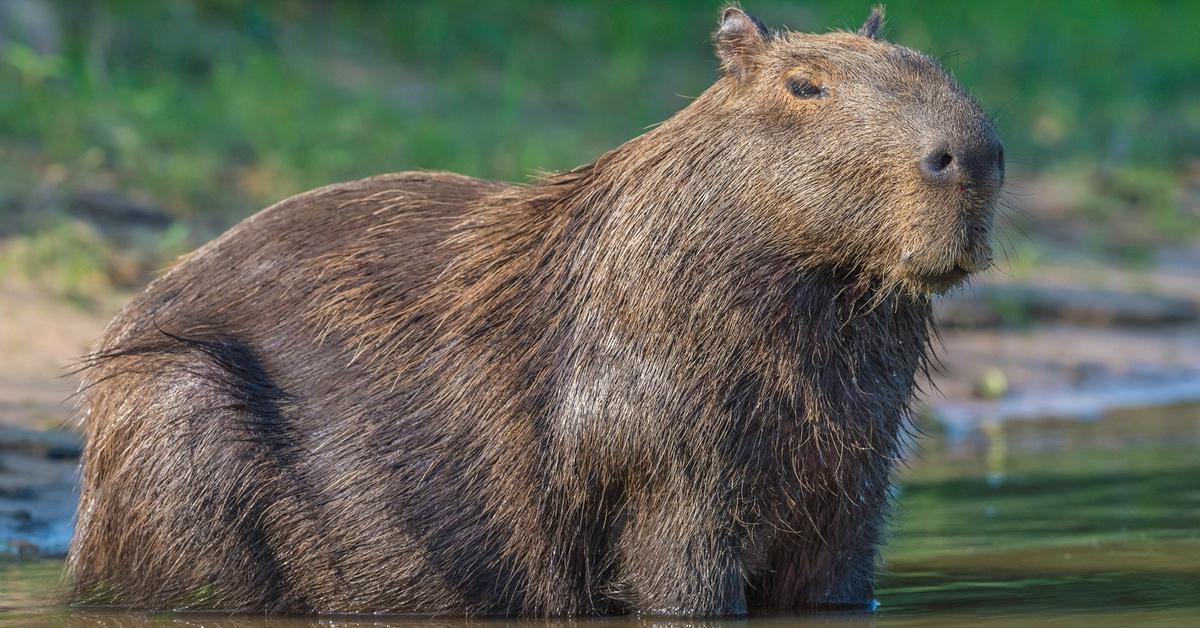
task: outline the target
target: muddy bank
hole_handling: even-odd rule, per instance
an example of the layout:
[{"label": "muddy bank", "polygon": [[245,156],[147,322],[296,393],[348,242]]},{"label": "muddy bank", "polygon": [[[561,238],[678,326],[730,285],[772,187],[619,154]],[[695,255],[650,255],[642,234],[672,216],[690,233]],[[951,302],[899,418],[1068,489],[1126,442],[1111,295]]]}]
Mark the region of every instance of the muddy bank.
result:
[{"label": "muddy bank", "polygon": [[1049,266],[1036,282],[987,282],[942,299],[937,305],[942,341],[933,386],[923,403],[932,418],[957,431],[971,430],[980,424],[1047,417],[1089,420],[1116,409],[1160,406],[1200,402],[1200,273],[1184,274],[1165,264],[1162,272],[1135,274],[1106,269],[1098,278],[1085,279],[1086,268]]},{"label": "muddy bank", "polygon": [[77,497],[75,475],[82,444],[71,419],[71,397],[79,382],[67,367],[84,354],[126,295],[114,295],[86,308],[51,296],[35,288],[0,276],[0,474],[0,555],[61,555],[66,551]]},{"label": "muddy bank", "polygon": [[65,554],[71,533],[72,518],[78,498],[76,469],[82,443],[76,433],[64,431],[45,431],[9,425],[0,425],[0,555],[33,556],[59,556]]},{"label": "muddy bank", "polygon": [[[1034,282],[984,281],[941,300],[937,305],[942,332],[939,367],[921,403],[923,417],[953,439],[984,441],[995,427],[1043,419],[1092,420],[1124,410],[1200,402],[1200,274],[1166,263],[1160,272],[1134,274],[1106,269],[1099,279],[1070,264],[1046,267]],[[81,445],[69,419],[71,397],[78,379],[63,368],[81,356],[128,295],[117,295],[88,309],[58,302],[29,289],[6,286],[0,295],[0,351],[9,358],[0,362],[0,555],[62,555],[69,539],[76,500],[75,471]]]}]

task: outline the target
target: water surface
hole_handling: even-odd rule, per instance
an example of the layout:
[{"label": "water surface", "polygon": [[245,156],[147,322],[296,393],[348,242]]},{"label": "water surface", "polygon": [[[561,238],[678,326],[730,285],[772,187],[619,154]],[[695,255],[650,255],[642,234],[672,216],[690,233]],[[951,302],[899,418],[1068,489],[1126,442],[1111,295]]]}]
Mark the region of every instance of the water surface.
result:
[{"label": "water surface", "polygon": [[792,617],[756,617],[735,621],[668,620],[647,618],[561,621],[446,620],[370,617],[272,618],[187,613],[139,613],[65,608],[55,602],[61,562],[46,560],[0,562],[0,626],[97,626],[139,628],[150,626],[198,626],[264,628],[271,626],[602,626],[755,627],[782,626],[1008,626],[1017,627],[1200,626],[1200,406],[1118,413],[1093,422],[1049,420],[990,425],[974,433],[949,435],[930,430],[902,475],[893,527],[878,591],[881,607],[874,614],[848,613]]}]

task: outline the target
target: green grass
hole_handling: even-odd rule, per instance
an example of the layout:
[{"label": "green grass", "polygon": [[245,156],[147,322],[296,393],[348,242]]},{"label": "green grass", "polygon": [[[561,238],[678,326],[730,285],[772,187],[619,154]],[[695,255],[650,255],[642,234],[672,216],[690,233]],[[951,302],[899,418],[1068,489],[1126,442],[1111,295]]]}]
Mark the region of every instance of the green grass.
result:
[{"label": "green grass", "polygon": [[76,302],[86,303],[94,293],[111,289],[110,270],[111,250],[94,230],[84,224],[55,217],[52,222],[27,234],[13,238],[0,250],[0,276],[12,274],[31,278],[49,292]]},{"label": "green grass", "polygon": [[[63,30],[62,47],[42,56],[16,36],[0,50],[0,161],[0,223],[44,184],[69,189],[113,188],[151,199],[179,219],[195,225],[200,239],[273,201],[321,184],[389,171],[428,167],[509,180],[584,163],[673,113],[712,82],[716,70],[708,40],[719,2],[610,3],[594,1],[478,2],[146,2],[118,0],[94,3],[52,2]],[[889,38],[927,51],[945,62],[996,116],[1016,168],[1029,173],[1078,172],[1101,182],[1080,205],[1080,220],[1132,226],[1149,237],[1195,233],[1193,160],[1200,151],[1200,54],[1190,30],[1200,21],[1200,3],[1038,2],[1025,0],[999,3],[889,1]],[[745,6],[771,24],[805,31],[856,27],[868,11],[867,1],[808,3],[746,0]]]}]

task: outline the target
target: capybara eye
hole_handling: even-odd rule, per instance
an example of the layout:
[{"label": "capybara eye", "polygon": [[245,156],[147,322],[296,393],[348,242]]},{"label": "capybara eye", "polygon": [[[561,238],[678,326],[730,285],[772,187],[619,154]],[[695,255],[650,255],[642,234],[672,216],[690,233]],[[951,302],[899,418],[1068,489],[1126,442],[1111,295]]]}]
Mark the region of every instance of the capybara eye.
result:
[{"label": "capybara eye", "polygon": [[807,79],[797,77],[793,77],[788,80],[787,84],[788,88],[795,97],[808,99],[821,97],[825,95],[825,90]]}]

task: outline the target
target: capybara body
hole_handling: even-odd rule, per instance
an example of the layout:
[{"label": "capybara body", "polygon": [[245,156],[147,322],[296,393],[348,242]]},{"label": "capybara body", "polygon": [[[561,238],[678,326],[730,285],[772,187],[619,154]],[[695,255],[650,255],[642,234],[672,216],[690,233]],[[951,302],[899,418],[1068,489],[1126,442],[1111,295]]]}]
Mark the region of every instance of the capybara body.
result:
[{"label": "capybara body", "polygon": [[856,33],[770,33],[755,19],[733,7],[724,11],[715,42],[723,73],[713,86],[670,120],[585,166],[520,187],[445,173],[403,173],[321,188],[267,208],[179,262],[116,317],[91,358],[82,397],[88,439],[78,522],[69,560],[77,600],[141,607],[187,607],[276,612],[380,612],[485,615],[675,614],[726,615],[869,603],[891,472],[916,382],[926,365],[931,326],[929,297],[987,264],[993,198],[1002,181],[1002,154],[989,121],[968,96],[928,57],[877,39],[877,13]]}]

